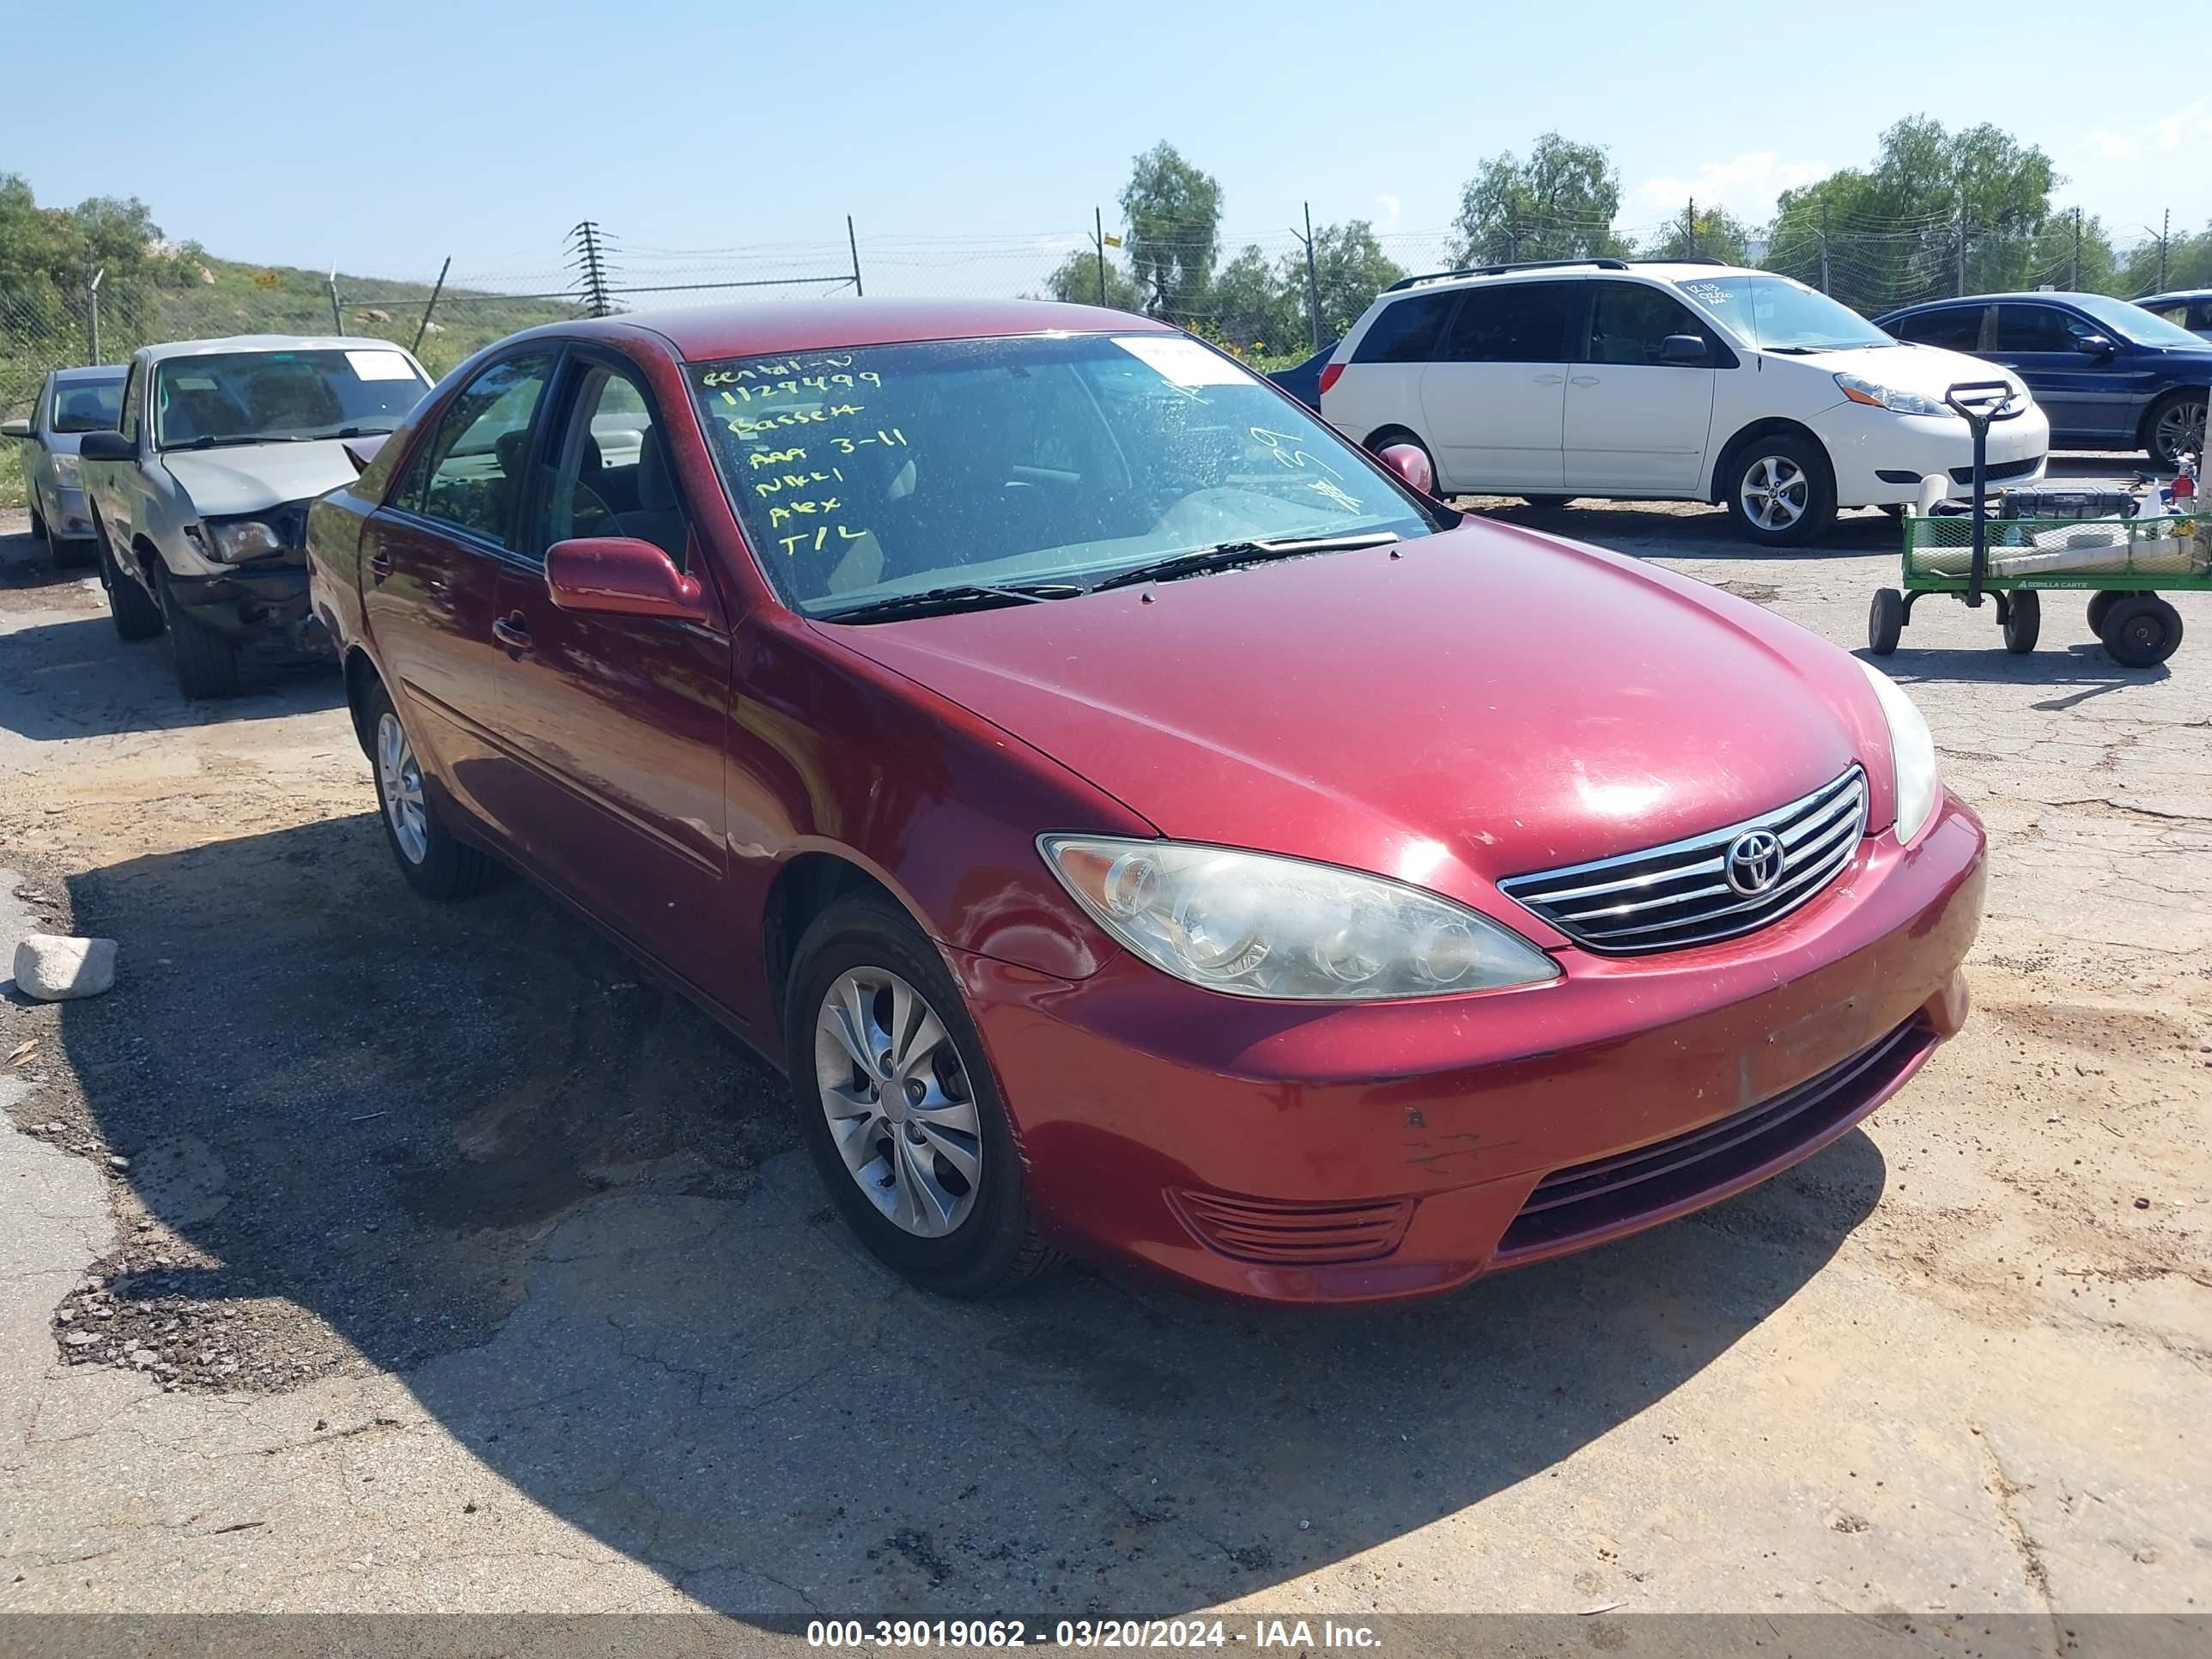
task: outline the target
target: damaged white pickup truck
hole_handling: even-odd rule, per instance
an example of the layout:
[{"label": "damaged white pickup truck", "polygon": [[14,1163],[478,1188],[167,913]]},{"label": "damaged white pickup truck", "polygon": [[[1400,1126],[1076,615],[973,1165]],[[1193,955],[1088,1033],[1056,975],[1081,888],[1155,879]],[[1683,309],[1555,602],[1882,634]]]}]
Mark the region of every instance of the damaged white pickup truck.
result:
[{"label": "damaged white pickup truck", "polygon": [[311,501],[358,474],[346,442],[378,438],[395,428],[432,384],[410,352],[375,338],[253,336],[143,347],[130,360],[118,430],[86,434],[79,466],[94,527],[100,575],[118,632],[127,640],[167,633],[171,665],[187,698],[221,697],[238,690],[241,653],[312,657],[329,650],[308,608],[304,526]]}]

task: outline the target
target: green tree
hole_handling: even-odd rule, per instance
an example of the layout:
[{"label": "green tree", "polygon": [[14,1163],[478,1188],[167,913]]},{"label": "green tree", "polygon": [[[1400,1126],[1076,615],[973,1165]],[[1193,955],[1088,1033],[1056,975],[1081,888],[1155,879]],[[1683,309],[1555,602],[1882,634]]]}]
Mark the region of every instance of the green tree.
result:
[{"label": "green tree", "polygon": [[[1319,297],[1319,328],[1322,341],[1341,337],[1380,292],[1407,273],[1381,249],[1369,221],[1353,220],[1337,226],[1324,226],[1314,233],[1315,276]],[[1302,315],[1305,308],[1305,276],[1302,252],[1288,256]]]},{"label": "green tree", "polygon": [[1541,258],[1577,258],[1613,255],[1625,251],[1611,228],[1620,206],[1620,179],[1603,147],[1575,143],[1553,131],[1539,137],[1526,161],[1508,152],[1486,159],[1462,189],[1462,207],[1455,222],[1460,239],[1454,258],[1462,264]]},{"label": "green tree", "polygon": [[1260,246],[1249,244],[1214,276],[1208,291],[1207,320],[1211,335],[1244,355],[1269,356],[1289,350],[1306,339],[1304,268],[1299,263],[1297,287],[1289,286],[1287,264],[1272,261]]},{"label": "green tree", "polygon": [[[1100,257],[1095,250],[1086,248],[1073,252],[1043,280],[1047,296],[1061,301],[1095,305],[1102,303]],[[1109,254],[1104,258],[1103,303],[1110,308],[1141,313],[1147,295],[1118,260]]]},{"label": "green tree", "polygon": [[1119,198],[1126,218],[1125,247],[1134,276],[1146,293],[1146,309],[1152,315],[1178,322],[1202,313],[1218,252],[1222,195],[1218,181],[1184,160],[1172,145],[1164,142],[1133,159],[1132,176]]},{"label": "green tree", "polygon": [[1663,230],[1647,240],[1641,251],[1644,257],[1660,259],[1712,258],[1731,264],[1748,264],[1753,231],[1720,206],[1697,210],[1686,204],[1685,210]]},{"label": "green tree", "polygon": [[2131,298],[2166,290],[2212,287],[2212,222],[2194,236],[2185,232],[2171,238],[2166,248],[2162,280],[2159,242],[2153,237],[2131,250],[2113,285],[2114,290]]}]

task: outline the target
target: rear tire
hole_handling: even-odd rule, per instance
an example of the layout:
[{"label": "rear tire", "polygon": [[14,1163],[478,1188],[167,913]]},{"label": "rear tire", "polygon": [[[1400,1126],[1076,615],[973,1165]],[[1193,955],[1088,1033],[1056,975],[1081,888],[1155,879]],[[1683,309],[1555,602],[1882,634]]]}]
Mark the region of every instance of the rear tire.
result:
[{"label": "rear tire", "polygon": [[[1056,1265],[1061,1258],[1034,1227],[1021,1158],[999,1087],[961,994],[935,947],[888,898],[866,894],[837,901],[808,927],[796,951],[785,997],[786,1054],[800,1132],[839,1212],[878,1260],[918,1286],[943,1295],[975,1298],[1008,1292]],[[894,1065],[860,1064],[856,1048],[891,1054]],[[862,1027],[858,1044],[843,1040],[857,1017]],[[974,1181],[963,1176],[957,1158],[969,1159]],[[929,1042],[929,1015],[942,1035]]]},{"label": "rear tire", "polygon": [[1905,617],[1903,595],[1896,589],[1884,588],[1877,591],[1870,604],[1869,624],[1869,649],[1875,656],[1887,656],[1893,653],[1899,641]]},{"label": "rear tire", "polygon": [[1789,433],[1754,439],[1733,451],[1721,473],[1722,497],[1740,533],[1757,545],[1778,549],[1801,546],[1826,531],[1836,517],[1835,486],[1829,459],[1816,442]]},{"label": "rear tire", "polygon": [[233,642],[190,616],[178,602],[167,580],[158,579],[160,607],[167,634],[169,659],[182,695],[191,700],[223,699],[237,695],[240,682],[236,646]]},{"label": "rear tire", "polygon": [[2092,634],[2101,635],[2104,620],[2113,605],[2126,596],[2124,592],[2106,590],[2095,592],[2087,603],[2087,623]]},{"label": "rear tire", "polygon": [[2027,654],[2034,650],[2039,636],[2040,617],[2039,595],[2033,590],[2015,590],[2008,596],[2006,619],[2002,626],[2002,635],[2007,651],[2014,654]]},{"label": "rear tire", "polygon": [[2181,454],[2197,454],[2201,463],[2207,428],[2206,421],[2207,398],[2204,390],[2186,388],[2169,393],[2153,405],[2145,420],[2142,434],[2144,447],[2155,465],[2165,470],[2177,470]]},{"label": "rear tire", "polygon": [[362,697],[361,714],[380,794],[380,818],[389,847],[407,883],[422,896],[441,902],[457,900],[479,892],[496,880],[501,867],[485,853],[453,836],[423,786],[422,773],[404,726],[382,684],[373,683]]},{"label": "rear tire", "polygon": [[148,640],[163,630],[163,619],[160,607],[137,579],[121,569],[116,562],[104,525],[95,517],[96,559],[117,634],[125,641]]},{"label": "rear tire", "polygon": [[2183,619],[2172,605],[2153,593],[2133,593],[2120,598],[2106,611],[2099,635],[2107,653],[2116,662],[2128,667],[2146,668],[2161,664],[2172,655],[2183,639]]}]

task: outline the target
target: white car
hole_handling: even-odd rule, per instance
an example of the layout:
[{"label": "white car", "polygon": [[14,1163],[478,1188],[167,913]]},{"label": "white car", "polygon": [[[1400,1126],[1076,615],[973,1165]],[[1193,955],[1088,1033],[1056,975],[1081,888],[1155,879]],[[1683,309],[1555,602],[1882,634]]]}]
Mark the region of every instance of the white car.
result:
[{"label": "white car", "polygon": [[1900,343],[1827,295],[1771,272],[1705,264],[1595,260],[1495,267],[1409,279],[1381,295],[1346,337],[1321,378],[1321,411],[1340,431],[1374,449],[1411,441],[1427,452],[1439,494],[1510,494],[1545,505],[1586,496],[1721,501],[1748,538],[1772,547],[1798,545],[1820,532],[1842,507],[1900,507],[1918,498],[1923,475],[1942,475],[1951,498],[1971,493],[1971,428],[1942,402],[1953,385],[2004,380],[2025,411],[1990,427],[1987,476],[1992,484],[2039,479],[2049,447],[2049,422],[2017,376],[1960,353]]},{"label": "white car", "polygon": [[86,434],[78,455],[101,575],[117,631],[128,640],[167,632],[171,664],[187,697],[223,696],[238,690],[240,651],[249,646],[312,655],[329,650],[309,611],[304,533],[308,503],[361,471],[345,447],[393,431],[432,384],[410,351],[375,337],[253,336],[143,347],[131,357],[122,392],[119,429]]}]

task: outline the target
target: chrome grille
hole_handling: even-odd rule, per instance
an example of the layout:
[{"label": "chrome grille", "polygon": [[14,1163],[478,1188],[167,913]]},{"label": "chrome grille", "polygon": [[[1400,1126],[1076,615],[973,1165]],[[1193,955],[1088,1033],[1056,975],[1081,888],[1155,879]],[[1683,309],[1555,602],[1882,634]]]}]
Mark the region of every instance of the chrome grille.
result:
[{"label": "chrome grille", "polygon": [[[1767,925],[1810,900],[1850,863],[1866,827],[1867,794],[1863,771],[1856,766],[1822,788],[1775,811],[1712,832],[1638,853],[1503,880],[1499,890],[1588,949],[1611,954],[1633,954],[1674,949],[1739,935]],[[1754,830],[1769,832],[1781,846],[1781,867],[1771,885],[1748,895],[1729,878],[1729,849]]]}]

